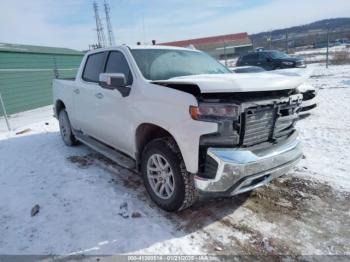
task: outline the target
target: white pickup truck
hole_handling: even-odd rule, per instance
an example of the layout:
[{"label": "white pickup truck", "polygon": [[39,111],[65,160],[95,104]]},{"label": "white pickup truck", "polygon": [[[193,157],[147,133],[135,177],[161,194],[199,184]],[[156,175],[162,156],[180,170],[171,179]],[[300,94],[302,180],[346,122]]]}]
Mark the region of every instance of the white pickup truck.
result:
[{"label": "white pickup truck", "polygon": [[91,147],[124,167],[140,171],[147,191],[154,202],[164,210],[175,211],[189,207],[200,195],[221,196],[230,196],[245,192],[266,184],[273,179],[284,174],[294,166],[302,156],[301,144],[294,126],[298,116],[302,97],[296,89],[304,80],[296,76],[282,76],[273,72],[254,74],[234,74],[221,64],[206,54],[195,50],[161,46],[122,46],[94,50],[85,55],[75,80],[53,80],[54,112],[59,121],[60,131],[64,142],[69,146],[76,145],[78,141]]}]

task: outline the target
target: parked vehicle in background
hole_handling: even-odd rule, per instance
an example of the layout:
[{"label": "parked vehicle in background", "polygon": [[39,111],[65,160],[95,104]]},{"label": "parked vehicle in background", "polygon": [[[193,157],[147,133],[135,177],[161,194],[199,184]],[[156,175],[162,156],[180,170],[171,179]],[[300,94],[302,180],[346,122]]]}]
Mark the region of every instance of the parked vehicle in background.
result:
[{"label": "parked vehicle in background", "polygon": [[292,57],[285,53],[278,51],[274,51],[264,50],[257,52],[253,52],[240,56],[236,64],[238,66],[258,66],[263,68],[266,70],[272,70],[288,68],[306,68],[305,59],[298,57]]},{"label": "parked vehicle in background", "polygon": [[90,51],[85,55],[75,80],[53,80],[54,115],[58,118],[62,139],[66,145],[71,146],[80,141],[121,165],[141,172],[146,189],[153,201],[161,208],[168,211],[177,211],[191,206],[199,195],[228,196],[239,194],[257,188],[286,173],[298,162],[302,155],[301,145],[295,127],[302,98],[296,88],[303,82],[302,78],[295,76],[285,76],[271,73],[247,74],[234,74],[214,59],[202,52],[188,49],[163,46],[120,46]]}]

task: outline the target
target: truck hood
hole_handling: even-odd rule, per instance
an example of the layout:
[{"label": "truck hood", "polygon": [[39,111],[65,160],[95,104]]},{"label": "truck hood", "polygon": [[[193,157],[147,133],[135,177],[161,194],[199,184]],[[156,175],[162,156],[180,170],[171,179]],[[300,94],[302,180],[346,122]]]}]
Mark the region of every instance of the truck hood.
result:
[{"label": "truck hood", "polygon": [[271,72],[240,74],[219,74],[197,75],[178,77],[172,78],[168,80],[152,81],[153,84],[170,85],[197,85],[201,93],[223,93],[242,92],[265,91],[272,91],[297,88],[299,86],[305,81],[304,77],[297,74],[289,75],[284,75]]}]

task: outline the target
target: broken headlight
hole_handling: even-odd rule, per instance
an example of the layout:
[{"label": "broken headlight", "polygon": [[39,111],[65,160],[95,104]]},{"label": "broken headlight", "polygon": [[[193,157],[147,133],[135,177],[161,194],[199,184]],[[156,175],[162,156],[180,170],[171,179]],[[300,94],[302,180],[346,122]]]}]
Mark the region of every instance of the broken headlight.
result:
[{"label": "broken headlight", "polygon": [[223,104],[205,103],[201,103],[198,107],[196,106],[190,106],[190,114],[192,118],[192,119],[197,120],[208,121],[223,120],[227,119],[228,120],[238,120],[240,113],[240,108],[238,105],[228,104]]}]

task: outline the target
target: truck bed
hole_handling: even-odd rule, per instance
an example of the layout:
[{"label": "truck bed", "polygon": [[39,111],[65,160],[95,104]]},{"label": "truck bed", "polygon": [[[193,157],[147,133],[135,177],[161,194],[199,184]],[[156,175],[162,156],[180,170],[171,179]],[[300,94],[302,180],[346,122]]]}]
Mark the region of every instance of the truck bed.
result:
[{"label": "truck bed", "polygon": [[71,79],[53,79],[53,96],[54,106],[59,101],[63,102],[69,114],[70,113],[72,108],[71,106],[73,103],[73,92],[76,87],[76,83],[75,78]]}]

